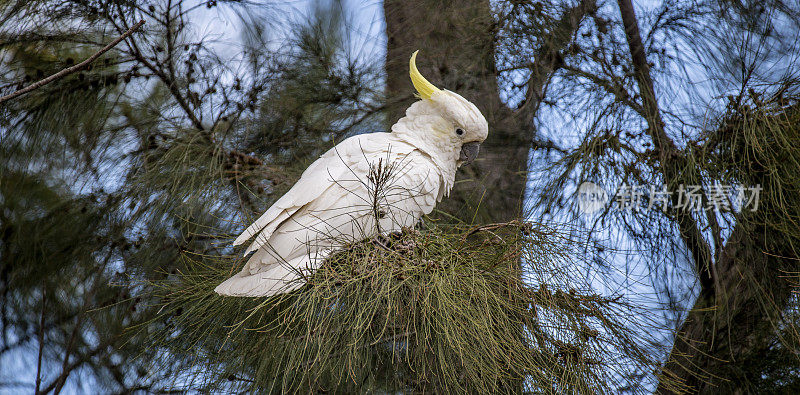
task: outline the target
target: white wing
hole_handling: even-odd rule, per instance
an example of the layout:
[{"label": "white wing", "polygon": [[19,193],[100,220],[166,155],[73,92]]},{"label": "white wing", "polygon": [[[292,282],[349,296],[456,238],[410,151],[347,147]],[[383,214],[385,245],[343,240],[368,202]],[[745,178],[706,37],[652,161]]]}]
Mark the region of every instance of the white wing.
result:
[{"label": "white wing", "polygon": [[351,137],[324,154],[305,171],[298,182],[254,223],[244,231],[234,243],[238,245],[256,236],[245,254],[255,251],[242,272],[217,287],[217,293],[242,296],[258,296],[286,292],[303,284],[297,281],[303,269],[313,269],[330,251],[343,244],[374,235],[379,231],[386,233],[415,225],[421,215],[429,213],[441,197],[443,177],[429,157],[411,145],[399,140],[391,133],[376,133]]}]

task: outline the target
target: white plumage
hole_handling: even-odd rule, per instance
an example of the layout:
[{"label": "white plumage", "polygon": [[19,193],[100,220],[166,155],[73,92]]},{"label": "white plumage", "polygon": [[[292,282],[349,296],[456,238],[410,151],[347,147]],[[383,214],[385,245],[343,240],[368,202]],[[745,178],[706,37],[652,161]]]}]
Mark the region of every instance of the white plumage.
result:
[{"label": "white plumage", "polygon": [[488,129],[485,119],[474,105],[455,93],[436,88],[419,75],[412,55],[411,68],[412,82],[424,98],[410,106],[405,116],[394,125],[391,133],[376,133],[353,136],[343,141],[324,154],[306,169],[296,184],[235,240],[234,245],[240,245],[254,237],[245,254],[253,253],[241,272],[223,282],[215,290],[218,294],[234,296],[268,296],[293,290],[303,285],[303,277],[316,268],[331,252],[345,244],[381,233],[389,233],[414,226],[424,214],[430,213],[438,202],[448,194],[453,184],[457,167],[477,156],[477,145],[487,137]]}]

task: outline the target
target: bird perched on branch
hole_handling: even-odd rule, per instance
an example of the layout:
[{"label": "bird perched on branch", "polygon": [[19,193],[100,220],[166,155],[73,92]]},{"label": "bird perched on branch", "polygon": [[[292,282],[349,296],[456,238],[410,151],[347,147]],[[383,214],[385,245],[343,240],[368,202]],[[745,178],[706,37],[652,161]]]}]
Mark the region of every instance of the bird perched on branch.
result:
[{"label": "bird perched on branch", "polygon": [[215,291],[222,295],[250,297],[268,296],[291,291],[303,285],[308,274],[319,266],[330,253],[348,243],[414,226],[423,215],[430,213],[438,202],[449,193],[453,185],[457,168],[474,160],[478,154],[480,145],[488,135],[488,123],[475,105],[454,92],[438,89],[421,75],[415,64],[417,50],[410,58],[410,77],[420,99],[407,109],[404,117],[391,127],[391,133],[372,133],[350,137],[330,149],[306,169],[297,183],[234,241],[235,246],[253,239],[245,254],[253,253],[241,271],[216,287]]}]

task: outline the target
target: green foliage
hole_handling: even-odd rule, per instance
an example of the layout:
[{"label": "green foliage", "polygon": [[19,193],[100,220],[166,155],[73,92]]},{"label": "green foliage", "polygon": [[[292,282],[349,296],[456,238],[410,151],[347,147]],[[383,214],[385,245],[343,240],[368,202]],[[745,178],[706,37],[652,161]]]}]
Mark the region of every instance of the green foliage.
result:
[{"label": "green foliage", "polygon": [[[744,211],[740,215],[740,221],[752,229],[762,229],[770,235],[764,248],[768,251],[781,251],[784,256],[800,256],[800,180],[797,176],[800,172],[800,118],[800,105],[796,104],[800,97],[774,99],[764,103],[757,99],[757,103],[737,105],[733,102],[715,134],[707,138],[702,150],[712,176],[728,184],[761,187],[758,210],[751,212]],[[791,268],[797,263],[785,261]]]},{"label": "green foliage", "polygon": [[[251,43],[243,55],[228,56],[195,22],[201,17],[231,16],[212,7],[190,7],[180,1],[42,1],[0,1],[0,50],[3,56],[0,92],[7,93],[82,60],[126,30],[124,23],[144,19],[147,26],[81,71],[0,106],[0,366],[0,385],[34,386],[34,377],[39,376],[43,392],[80,391],[82,381],[107,392],[168,391],[174,371],[192,363],[175,358],[175,365],[153,372],[151,338],[125,329],[151,320],[155,311],[142,284],[174,271],[182,252],[206,253],[221,243],[210,230],[228,232],[280,196],[309,161],[341,137],[369,126],[376,113],[375,70],[346,55],[344,40],[329,35],[345,20],[328,21],[332,29],[317,29],[313,17],[280,37],[274,30],[243,41]],[[240,21],[245,32],[271,22],[255,3],[224,6],[248,17]],[[22,368],[30,374],[10,378],[7,366]],[[278,48],[261,40],[283,40]],[[335,92],[343,92],[344,100],[333,100]],[[329,15],[321,8],[318,18]],[[35,367],[41,354],[41,370]]]},{"label": "green foliage", "polygon": [[[581,245],[564,237],[561,231],[547,226],[513,222],[473,228],[433,226],[355,243],[332,256],[308,280],[308,284],[293,293],[267,298],[234,298],[217,296],[212,289],[239,267],[229,265],[239,259],[222,252],[202,255],[185,253],[177,273],[154,283],[160,314],[168,324],[152,333],[158,324],[141,327],[163,351],[167,366],[179,355],[196,363],[179,384],[208,391],[251,391],[272,393],[322,391],[345,392],[510,393],[606,393],[631,372],[656,369],[658,360],[622,317],[639,315],[636,309],[621,299],[592,294],[590,284],[580,289],[566,288],[564,284],[579,284],[569,273]],[[519,271],[520,259],[530,264],[524,274]]]}]

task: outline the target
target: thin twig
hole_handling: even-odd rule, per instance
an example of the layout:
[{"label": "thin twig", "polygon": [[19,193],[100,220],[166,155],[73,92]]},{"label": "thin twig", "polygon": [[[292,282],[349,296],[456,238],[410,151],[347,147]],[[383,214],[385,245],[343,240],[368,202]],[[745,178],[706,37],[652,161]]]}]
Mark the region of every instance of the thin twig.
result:
[{"label": "thin twig", "polygon": [[60,375],[53,380],[49,385],[40,391],[37,384],[36,394],[46,394],[54,390],[58,382],[66,378],[67,375],[82,365],[88,362],[97,355],[107,350],[117,339],[116,337],[110,337],[102,342],[96,347],[80,357],[68,366],[67,369],[62,371]]},{"label": "thin twig", "polygon": [[[76,322],[69,339],[67,347],[64,352],[64,356],[62,364],[62,373],[55,382],[55,387],[52,394],[56,395],[60,393],[66,383],[68,375],[63,374],[69,368],[69,360],[84,318],[88,311],[89,300],[94,297],[97,290],[97,281],[95,276],[95,280],[90,291],[84,295],[83,302],[82,311],[76,315]],[[114,250],[113,248],[109,248],[101,266],[97,266],[92,272],[92,274],[105,270],[113,254]]]},{"label": "thin twig", "polygon": [[119,37],[82,62],[78,64],[62,70],[56,73],[34,83],[22,89],[16,91],[8,95],[0,97],[0,105],[4,102],[15,98],[21,95],[28,93],[41,87],[78,71],[86,67],[95,60],[129,36],[144,24],[145,20],[141,20],[127,31]]},{"label": "thin twig", "polygon": [[[200,119],[192,110],[185,98],[181,93],[177,85],[173,79],[161,69],[157,68],[155,64],[149,62],[135,41],[131,39],[129,46],[132,55],[164,83],[170,91],[177,102],[187,115],[192,123],[197,129],[202,131],[207,129],[203,125]],[[120,3],[116,7],[123,13]],[[122,22],[123,27],[127,26],[124,20]],[[117,26],[112,19],[115,26]]]},{"label": "thin twig", "polygon": [[38,334],[38,346],[37,369],[35,384],[35,392],[39,393],[41,382],[41,371],[43,351],[44,339],[44,325],[45,315],[46,295],[46,291],[44,281],[42,284],[42,304],[41,311]]},{"label": "thin twig", "polygon": [[489,231],[497,229],[504,227],[508,227],[519,226],[521,223],[517,220],[511,220],[513,221],[506,222],[489,224],[475,227],[471,229],[462,237],[462,241],[466,241],[468,237],[476,233],[484,231]]}]

